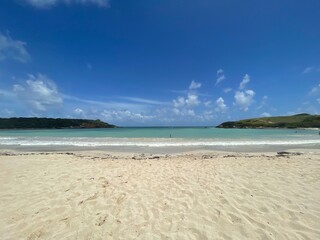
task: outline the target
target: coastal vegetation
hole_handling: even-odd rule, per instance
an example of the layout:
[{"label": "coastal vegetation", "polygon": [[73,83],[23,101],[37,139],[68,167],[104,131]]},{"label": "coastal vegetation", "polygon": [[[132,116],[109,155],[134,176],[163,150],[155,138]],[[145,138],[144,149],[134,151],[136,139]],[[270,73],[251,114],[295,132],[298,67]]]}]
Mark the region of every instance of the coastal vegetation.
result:
[{"label": "coastal vegetation", "polygon": [[103,122],[99,120],[76,119],[54,118],[39,118],[35,117],[33,118],[0,118],[0,129],[50,129],[73,128],[113,128],[117,126]]},{"label": "coastal vegetation", "polygon": [[312,115],[304,113],[303,114],[299,114],[291,116],[266,117],[260,118],[244,119],[246,120],[224,122],[216,127],[221,128],[320,128],[320,115]]}]

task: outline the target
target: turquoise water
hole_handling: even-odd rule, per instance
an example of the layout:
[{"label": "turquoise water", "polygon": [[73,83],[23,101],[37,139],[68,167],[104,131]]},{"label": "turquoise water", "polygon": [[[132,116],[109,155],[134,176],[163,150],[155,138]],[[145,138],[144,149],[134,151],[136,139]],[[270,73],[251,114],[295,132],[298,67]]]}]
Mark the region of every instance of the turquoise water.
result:
[{"label": "turquoise water", "polygon": [[121,128],[99,129],[60,129],[38,130],[4,130],[0,131],[0,137],[82,137],[95,138],[100,137],[104,138],[108,137],[115,138],[171,138],[184,138],[188,139],[197,138],[220,139],[271,139],[275,138],[280,139],[308,139],[310,138],[319,139],[318,132],[314,130],[299,130],[277,129],[223,129],[215,128],[193,127],[165,127],[161,128]]},{"label": "turquoise water", "polygon": [[231,148],[244,149],[257,148],[261,149],[272,146],[291,147],[303,147],[320,148],[320,136],[316,130],[261,129],[226,129],[195,127],[165,127],[161,128],[126,128],[104,129],[68,129],[46,130],[4,130],[0,131],[0,148],[17,147],[31,147],[35,148],[39,147],[57,148],[61,147],[110,148],[159,148],[188,148],[197,149],[201,148],[212,149],[224,149]]}]

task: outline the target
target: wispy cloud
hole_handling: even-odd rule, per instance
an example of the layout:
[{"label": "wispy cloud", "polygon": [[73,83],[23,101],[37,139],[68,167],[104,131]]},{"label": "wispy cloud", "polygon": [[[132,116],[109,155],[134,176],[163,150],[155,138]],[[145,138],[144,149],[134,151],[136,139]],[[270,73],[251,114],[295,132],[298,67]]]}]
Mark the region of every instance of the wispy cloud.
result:
[{"label": "wispy cloud", "polygon": [[263,96],[260,104],[257,108],[258,109],[260,109],[266,106],[267,104],[268,96]]},{"label": "wispy cloud", "polygon": [[130,102],[110,101],[102,101],[87,99],[69,95],[65,94],[62,94],[63,99],[74,102],[81,103],[88,105],[91,107],[99,108],[99,109],[103,108],[112,109],[118,109],[125,110],[130,109],[134,111],[139,111],[143,110],[147,108],[146,104],[134,103]]},{"label": "wispy cloud", "polygon": [[[9,102],[17,104],[16,107],[20,107],[27,105],[28,107],[25,112],[33,113],[37,115],[41,114],[42,111],[48,113],[54,109],[60,109],[62,113],[70,110],[70,106],[76,116],[90,116],[87,109],[95,109],[96,112],[106,109],[109,111],[114,110],[120,110],[122,111],[129,110],[133,112],[139,112],[154,108],[151,106],[170,105],[170,102],[164,102],[141,98],[131,97],[122,97],[122,100],[116,101],[115,100],[103,101],[81,98],[60,92],[55,82],[45,75],[41,74],[34,75],[30,74],[27,79],[23,80],[18,84],[14,84],[11,90],[0,89],[0,102]],[[91,116],[96,113],[91,112]],[[84,114],[88,113],[88,115]]]},{"label": "wispy cloud", "polygon": [[309,66],[305,68],[302,73],[305,74],[312,72],[315,68],[314,66]]},{"label": "wispy cloud", "polygon": [[244,89],[246,86],[246,84],[250,82],[250,76],[248,74],[245,74],[244,78],[243,76],[243,79],[240,84],[239,87],[240,90]]},{"label": "wispy cloud", "polygon": [[217,75],[220,75],[224,73],[224,70],[222,69],[218,69],[217,71]]},{"label": "wispy cloud", "polygon": [[15,112],[11,110],[7,109],[2,109],[0,113],[2,117],[14,117],[15,116]]},{"label": "wispy cloud", "polygon": [[223,89],[224,94],[225,93],[228,93],[232,91],[232,88],[227,88]]},{"label": "wispy cloud", "polygon": [[30,74],[28,78],[24,84],[15,84],[13,87],[13,91],[22,102],[27,104],[33,108],[33,110],[42,111],[46,111],[47,108],[60,106],[63,102],[62,96],[61,96],[55,83],[46,76],[41,74],[35,76]]},{"label": "wispy cloud", "polygon": [[210,107],[212,103],[210,100],[205,102],[204,101],[204,105],[207,107]]},{"label": "wispy cloud", "polygon": [[166,105],[170,103],[166,102],[165,102],[153,100],[143,98],[133,97],[124,96],[122,97],[118,97],[125,100],[129,100],[129,101],[141,103],[155,105]]},{"label": "wispy cloud", "polygon": [[80,4],[85,5],[90,4],[95,5],[99,7],[109,7],[109,0],[25,0],[26,3],[29,4],[34,7],[42,9],[48,9],[60,3],[68,4]]},{"label": "wispy cloud", "polygon": [[223,81],[224,80],[225,80],[224,70],[222,69],[220,69],[218,70],[216,76],[217,74],[217,77],[215,85],[217,85]]},{"label": "wispy cloud", "polygon": [[26,49],[26,43],[22,41],[12,39],[9,34],[5,35],[0,32],[0,61],[6,60],[7,59],[11,59],[22,62],[24,63],[29,61],[31,58],[27,50]]},{"label": "wispy cloud", "polygon": [[15,94],[13,92],[1,89],[0,90],[0,100],[3,98],[14,98],[15,96]]},{"label": "wispy cloud", "polygon": [[269,113],[265,112],[259,115],[262,117],[269,117],[273,116]]},{"label": "wispy cloud", "polygon": [[319,84],[315,86],[309,91],[308,95],[310,96],[315,95],[319,93],[320,93],[320,84]]}]

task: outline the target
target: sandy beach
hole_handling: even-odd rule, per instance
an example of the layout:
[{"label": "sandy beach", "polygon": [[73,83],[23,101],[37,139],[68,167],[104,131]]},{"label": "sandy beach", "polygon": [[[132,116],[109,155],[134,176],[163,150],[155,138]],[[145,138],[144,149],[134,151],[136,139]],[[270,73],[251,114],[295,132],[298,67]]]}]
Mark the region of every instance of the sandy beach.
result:
[{"label": "sandy beach", "polygon": [[300,151],[289,154],[261,153],[194,152],[171,155],[122,154],[90,151],[84,152],[16,152],[1,150],[0,155],[0,239],[179,239],[320,239],[320,151]]}]

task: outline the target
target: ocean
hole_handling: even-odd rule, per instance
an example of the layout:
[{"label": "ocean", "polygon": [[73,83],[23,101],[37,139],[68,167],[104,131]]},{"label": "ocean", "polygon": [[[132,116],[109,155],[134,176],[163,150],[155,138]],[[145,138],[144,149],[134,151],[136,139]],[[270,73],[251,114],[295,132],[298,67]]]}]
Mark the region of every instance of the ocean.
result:
[{"label": "ocean", "polygon": [[279,150],[291,148],[320,148],[320,136],[317,130],[265,129],[225,129],[198,127],[156,127],[138,128],[129,127],[125,128],[95,129],[73,129],[27,130],[0,130],[0,148],[4,149],[49,151],[56,150],[71,150],[75,149],[88,150],[96,150],[146,152],[177,152],[189,150],[196,150],[200,149],[209,150],[244,151],[258,151]]}]

